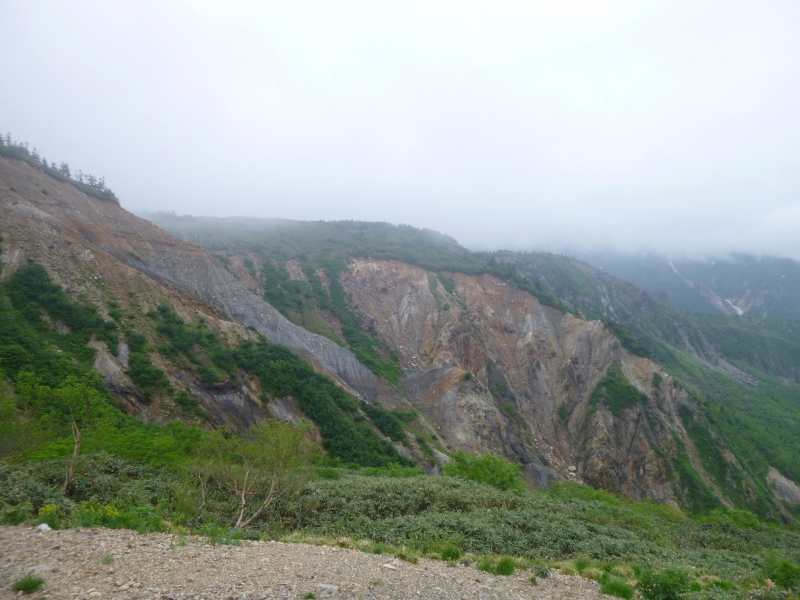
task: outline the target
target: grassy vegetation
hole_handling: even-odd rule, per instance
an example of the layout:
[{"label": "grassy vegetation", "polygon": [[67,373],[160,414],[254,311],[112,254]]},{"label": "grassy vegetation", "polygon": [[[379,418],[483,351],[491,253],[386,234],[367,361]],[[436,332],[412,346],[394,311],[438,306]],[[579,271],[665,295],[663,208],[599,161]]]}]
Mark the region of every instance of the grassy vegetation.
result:
[{"label": "grassy vegetation", "polygon": [[722,580],[725,586],[742,590],[768,576],[781,586],[793,587],[800,572],[800,533],[749,519],[744,527],[722,510],[715,519],[694,519],[666,506],[621,498],[605,492],[570,484],[559,484],[550,492],[508,492],[462,478],[420,476],[409,478],[370,476],[362,469],[338,468],[339,478],[317,476],[296,495],[273,507],[249,532],[231,532],[227,527],[232,501],[212,488],[201,490],[196,479],[184,475],[178,466],[155,468],[105,454],[86,456],[70,492],[63,494],[59,482],[64,459],[4,465],[0,474],[0,520],[5,523],[46,522],[54,527],[79,526],[127,527],[143,531],[166,530],[204,533],[219,543],[235,543],[242,539],[262,536],[301,541],[319,541],[383,553],[394,553],[412,561],[418,556],[473,562],[495,574],[508,574],[517,569],[529,569],[534,576],[544,577],[553,566],[598,580],[611,593],[624,598],[635,581],[656,587],[674,575],[698,587]]},{"label": "grassy vegetation", "polygon": [[769,548],[779,548],[783,559],[796,561],[800,552],[800,539],[796,532],[758,524],[756,528],[742,528],[727,520],[710,522],[688,518],[668,507],[618,498],[607,493],[563,483],[551,493],[514,494],[465,480],[425,477],[406,480],[366,478],[346,472],[339,481],[316,480],[294,501],[279,512],[292,529],[310,535],[368,539],[394,547],[405,546],[418,553],[454,556],[453,548],[472,555],[492,557],[513,556],[536,561],[576,560],[584,556],[590,565],[632,565],[642,569],[675,569],[697,577],[707,574],[740,584],[758,578],[767,563]]},{"label": "grassy vegetation", "polygon": [[[173,361],[195,369],[201,378],[210,383],[237,377],[240,369],[257,376],[265,393],[274,397],[294,396],[304,411],[318,426],[326,449],[332,457],[368,466],[413,465],[412,461],[400,456],[391,444],[383,440],[366,420],[354,418],[363,413],[356,401],[330,379],[315,372],[312,367],[286,348],[266,341],[245,341],[235,347],[227,347],[208,328],[203,320],[188,324],[168,306],[161,306],[151,315],[156,342],[151,344],[144,333],[127,331],[126,336],[130,349],[129,375],[141,388],[146,399],[167,384],[164,373],[152,365],[149,353],[156,351]],[[21,382],[26,382],[26,389],[50,389],[69,396],[70,379],[87,382],[111,406],[113,402],[109,393],[92,369],[95,351],[86,345],[92,335],[116,346],[118,331],[114,321],[105,321],[93,310],[69,299],[60,287],[52,283],[42,267],[34,265],[14,273],[2,287],[0,297],[0,369],[20,392]],[[115,410],[105,431],[105,445],[94,438],[86,441],[90,447],[116,452],[127,438],[141,442],[149,427]],[[4,404],[10,417],[7,423],[29,423],[31,429],[43,430],[46,425],[33,423],[32,416],[43,412],[22,394],[14,407],[13,394]],[[372,411],[383,428],[394,426],[393,435],[398,438],[402,432],[398,415],[376,408]],[[202,416],[201,409],[186,390],[178,390],[174,400],[185,410]],[[136,458],[154,450],[148,442],[138,447],[126,448],[122,455]],[[170,435],[169,429],[147,440],[157,445]],[[53,323],[56,319],[69,329],[63,332]],[[44,398],[47,394],[39,393],[29,397]],[[51,456],[57,456],[59,451],[52,449]]]},{"label": "grassy vegetation", "polygon": [[310,366],[285,347],[261,339],[257,342],[245,341],[234,352],[235,361],[247,371],[259,377],[265,390],[276,397],[292,396],[298,400],[303,411],[317,426],[323,438],[323,444],[328,453],[346,463],[353,462],[367,466],[384,466],[394,463],[411,466],[414,462],[399,455],[393,445],[380,438],[366,422],[354,419],[359,413],[358,404],[340,387],[329,378],[316,373]]},{"label": "grassy vegetation", "polygon": [[620,341],[621,345],[632,353],[647,358],[654,358],[653,352],[649,348],[646,343],[639,339],[633,334],[620,324],[608,318],[603,318],[602,321],[605,327]]},{"label": "grassy vegetation", "polygon": [[444,465],[444,473],[451,476],[479,482],[506,491],[511,491],[520,493],[527,489],[522,479],[521,465],[511,463],[505,459],[489,454],[480,455],[458,452],[453,455],[453,462]]},{"label": "grassy vegetation", "polygon": [[644,404],[648,401],[648,397],[629,382],[623,373],[620,361],[615,361],[609,368],[605,376],[600,380],[590,396],[590,405],[596,407],[599,402],[607,406],[611,413],[619,418],[626,407],[637,403]]},{"label": "grassy vegetation", "polygon": [[[92,336],[107,343],[110,351],[115,354],[118,350],[118,328],[114,322],[104,320],[94,308],[73,302],[69,299],[61,287],[51,282],[46,270],[41,265],[31,265],[12,274],[4,285],[4,290],[13,307],[34,327],[40,332],[49,333],[56,329],[53,324],[57,323],[66,328],[68,332],[58,337],[52,335],[51,340],[58,340],[61,349],[70,353],[89,358],[93,351],[85,345]],[[49,321],[45,321],[45,314]]]},{"label": "grassy vegetation", "polygon": [[15,582],[12,586],[12,591],[27,595],[38,591],[44,583],[44,580],[31,574],[26,574],[25,576]]}]

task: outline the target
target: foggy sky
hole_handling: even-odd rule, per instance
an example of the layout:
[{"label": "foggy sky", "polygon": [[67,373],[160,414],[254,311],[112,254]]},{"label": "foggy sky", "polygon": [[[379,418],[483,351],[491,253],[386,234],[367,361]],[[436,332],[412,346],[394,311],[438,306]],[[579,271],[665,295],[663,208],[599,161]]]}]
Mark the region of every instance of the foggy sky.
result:
[{"label": "foggy sky", "polygon": [[102,176],[130,210],[173,210],[180,214],[277,217],[311,220],[378,220],[434,228],[475,249],[533,249],[598,245],[625,250],[653,250],[674,255],[746,251],[800,257],[800,3],[795,0],[661,0],[395,1],[95,0],[0,0],[0,129],[29,142],[48,158]]}]

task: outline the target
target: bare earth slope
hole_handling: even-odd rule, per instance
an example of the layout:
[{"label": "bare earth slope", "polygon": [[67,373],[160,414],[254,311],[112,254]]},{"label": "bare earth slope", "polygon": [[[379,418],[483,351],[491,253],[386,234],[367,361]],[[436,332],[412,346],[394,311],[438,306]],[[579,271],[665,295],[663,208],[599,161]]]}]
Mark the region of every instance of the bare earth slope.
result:
[{"label": "bare earth slope", "polygon": [[0,221],[4,244],[5,275],[29,258],[41,264],[65,287],[85,294],[97,305],[103,305],[103,296],[124,291],[137,297],[145,304],[177,296],[194,300],[201,311],[257,329],[273,342],[285,345],[313,360],[318,367],[332,375],[356,395],[381,398],[393,396],[391,388],[358,360],[351,351],[291,323],[260,297],[252,293],[201,248],[185,242],[114,204],[88,197],[69,184],[56,181],[39,170],[19,161],[0,158]]},{"label": "bare earth slope", "polygon": [[530,574],[523,572],[507,577],[492,575],[461,565],[451,567],[445,562],[422,559],[415,565],[384,555],[376,555],[338,548],[274,542],[245,542],[242,546],[211,545],[200,538],[183,538],[170,534],[143,534],[122,530],[65,530],[40,532],[21,526],[0,528],[0,600],[15,597],[11,589],[13,583],[29,572],[45,580],[44,586],[38,593],[54,600],[123,599],[299,599],[310,593],[318,598],[391,599],[419,598],[445,600],[498,598],[556,600],[597,600],[610,597],[600,594],[596,582],[579,577],[567,577],[556,571],[534,585],[528,581]]}]

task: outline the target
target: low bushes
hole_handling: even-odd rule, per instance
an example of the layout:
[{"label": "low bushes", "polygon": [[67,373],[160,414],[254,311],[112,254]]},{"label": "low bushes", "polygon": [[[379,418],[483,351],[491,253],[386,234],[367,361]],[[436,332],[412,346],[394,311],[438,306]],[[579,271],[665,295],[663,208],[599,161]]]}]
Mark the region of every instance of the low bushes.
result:
[{"label": "low bushes", "polygon": [[501,457],[488,454],[479,455],[458,452],[453,456],[454,462],[446,464],[443,469],[445,474],[486,484],[501,490],[520,492],[525,491],[526,487],[521,475],[521,466]]}]

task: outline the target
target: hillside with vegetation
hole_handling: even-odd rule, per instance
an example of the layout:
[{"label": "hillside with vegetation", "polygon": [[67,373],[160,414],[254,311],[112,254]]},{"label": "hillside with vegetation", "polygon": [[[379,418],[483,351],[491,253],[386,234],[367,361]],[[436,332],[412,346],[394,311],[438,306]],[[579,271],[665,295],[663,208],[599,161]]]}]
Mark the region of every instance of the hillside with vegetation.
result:
[{"label": "hillside with vegetation", "polygon": [[[616,279],[604,272],[571,258],[547,254],[497,253],[497,259],[511,261],[519,271],[539,283],[587,318],[613,320],[650,355],[692,390],[702,401],[714,434],[731,441],[737,455],[764,478],[772,465],[795,480],[800,474],[798,435],[796,411],[800,403],[800,329],[797,321],[789,320],[679,311],[657,301],[634,286]],[[721,461],[708,456],[706,462]],[[712,444],[705,443],[700,446],[711,449]]]},{"label": "hillside with vegetation", "polygon": [[[700,411],[685,410],[680,416],[712,481],[701,481],[678,461],[672,465],[686,482],[698,482],[689,502],[696,511],[713,508],[714,484],[721,489],[738,489],[730,482],[742,476],[755,484],[743,495],[728,498],[735,504],[766,515],[774,501],[772,485],[767,481],[771,466],[794,481],[800,480],[797,409],[800,396],[798,330],[796,323],[766,318],[744,318],[681,312],[660,303],[635,287],[568,257],[541,253],[472,253],[445,236],[404,226],[355,222],[305,223],[274,220],[247,220],[182,217],[162,213],[150,216],[155,222],[188,240],[203,245],[233,269],[245,267],[255,287],[288,318],[313,331],[350,345],[368,365],[394,383],[402,372],[393,358],[398,350],[373,338],[361,347],[352,332],[363,330],[364,310],[359,315],[335,281],[354,257],[401,261],[424,268],[451,292],[454,273],[493,275],[525,291],[532,291],[540,301],[588,319],[600,319],[630,353],[655,359],[701,403]],[[326,314],[333,313],[344,326],[335,330]],[[333,284],[323,291],[318,275],[325,274]],[[728,451],[737,457],[735,469],[724,456]],[[796,511],[795,504],[784,504],[785,515]],[[294,263],[305,278],[289,272]]]},{"label": "hillside with vegetation", "polygon": [[[46,523],[53,527],[108,527],[155,531],[199,532],[219,544],[259,538],[339,544],[369,552],[389,553],[411,562],[422,556],[463,561],[500,574],[526,569],[544,578],[552,567],[599,580],[608,592],[627,597],[637,583],[665,573],[685,573],[675,586],[702,597],[709,594],[742,595],[800,555],[800,536],[795,531],[761,523],[749,512],[717,509],[706,517],[689,517],[669,507],[628,500],[573,484],[558,484],[548,492],[534,492],[519,486],[519,472],[508,462],[487,463],[465,456],[449,476],[429,478],[419,469],[399,466],[363,468],[374,460],[328,447],[328,459],[314,461],[314,447],[302,442],[303,451],[292,453],[290,493],[242,528],[230,528],[243,513],[248,517],[259,509],[261,498],[254,497],[242,510],[223,474],[248,460],[248,448],[266,442],[272,449],[292,440],[292,431],[282,427],[224,439],[208,429],[176,420],[165,424],[147,423],[121,412],[92,367],[95,352],[86,344],[92,336],[113,342],[136,337],[132,331],[122,333],[115,318],[103,318],[88,305],[70,300],[40,267],[20,269],[4,281],[0,298],[3,376],[1,438],[4,462],[0,468],[0,518],[4,524]],[[226,350],[206,328],[194,333],[166,307],[150,318],[163,335],[163,353],[216,356],[208,366],[220,372],[233,367],[236,349]],[[277,348],[268,360],[283,359],[283,385],[291,386],[291,356]],[[178,392],[174,402],[189,414],[198,407]],[[250,366],[260,361],[252,346],[244,346]],[[54,331],[51,318],[65,325]],[[310,377],[298,364],[302,380]],[[507,478],[496,477],[505,468]]]},{"label": "hillside with vegetation", "polygon": [[109,527],[202,534],[217,543],[279,538],[337,544],[414,561],[423,556],[466,561],[494,574],[510,574],[523,567],[542,578],[554,567],[600,581],[606,592],[629,599],[637,588],[644,597],[787,597],[800,581],[800,541],[791,494],[780,496],[771,472],[782,474],[782,490],[796,481],[793,331],[769,321],[700,320],[665,308],[622,282],[605,280],[563,257],[554,257],[547,271],[530,268],[527,255],[473,254],[445,236],[408,227],[363,223],[235,222],[165,216],[163,225],[193,243],[203,244],[214,257],[29,162],[3,156],[0,164],[0,524],[45,523],[52,527]]},{"label": "hillside with vegetation", "polygon": [[635,284],[660,302],[684,311],[796,320],[800,318],[800,262],[792,259],[774,256],[760,256],[738,253],[705,259],[673,258],[647,253],[635,255],[609,252],[584,252],[577,255],[580,259],[615,276]]}]

